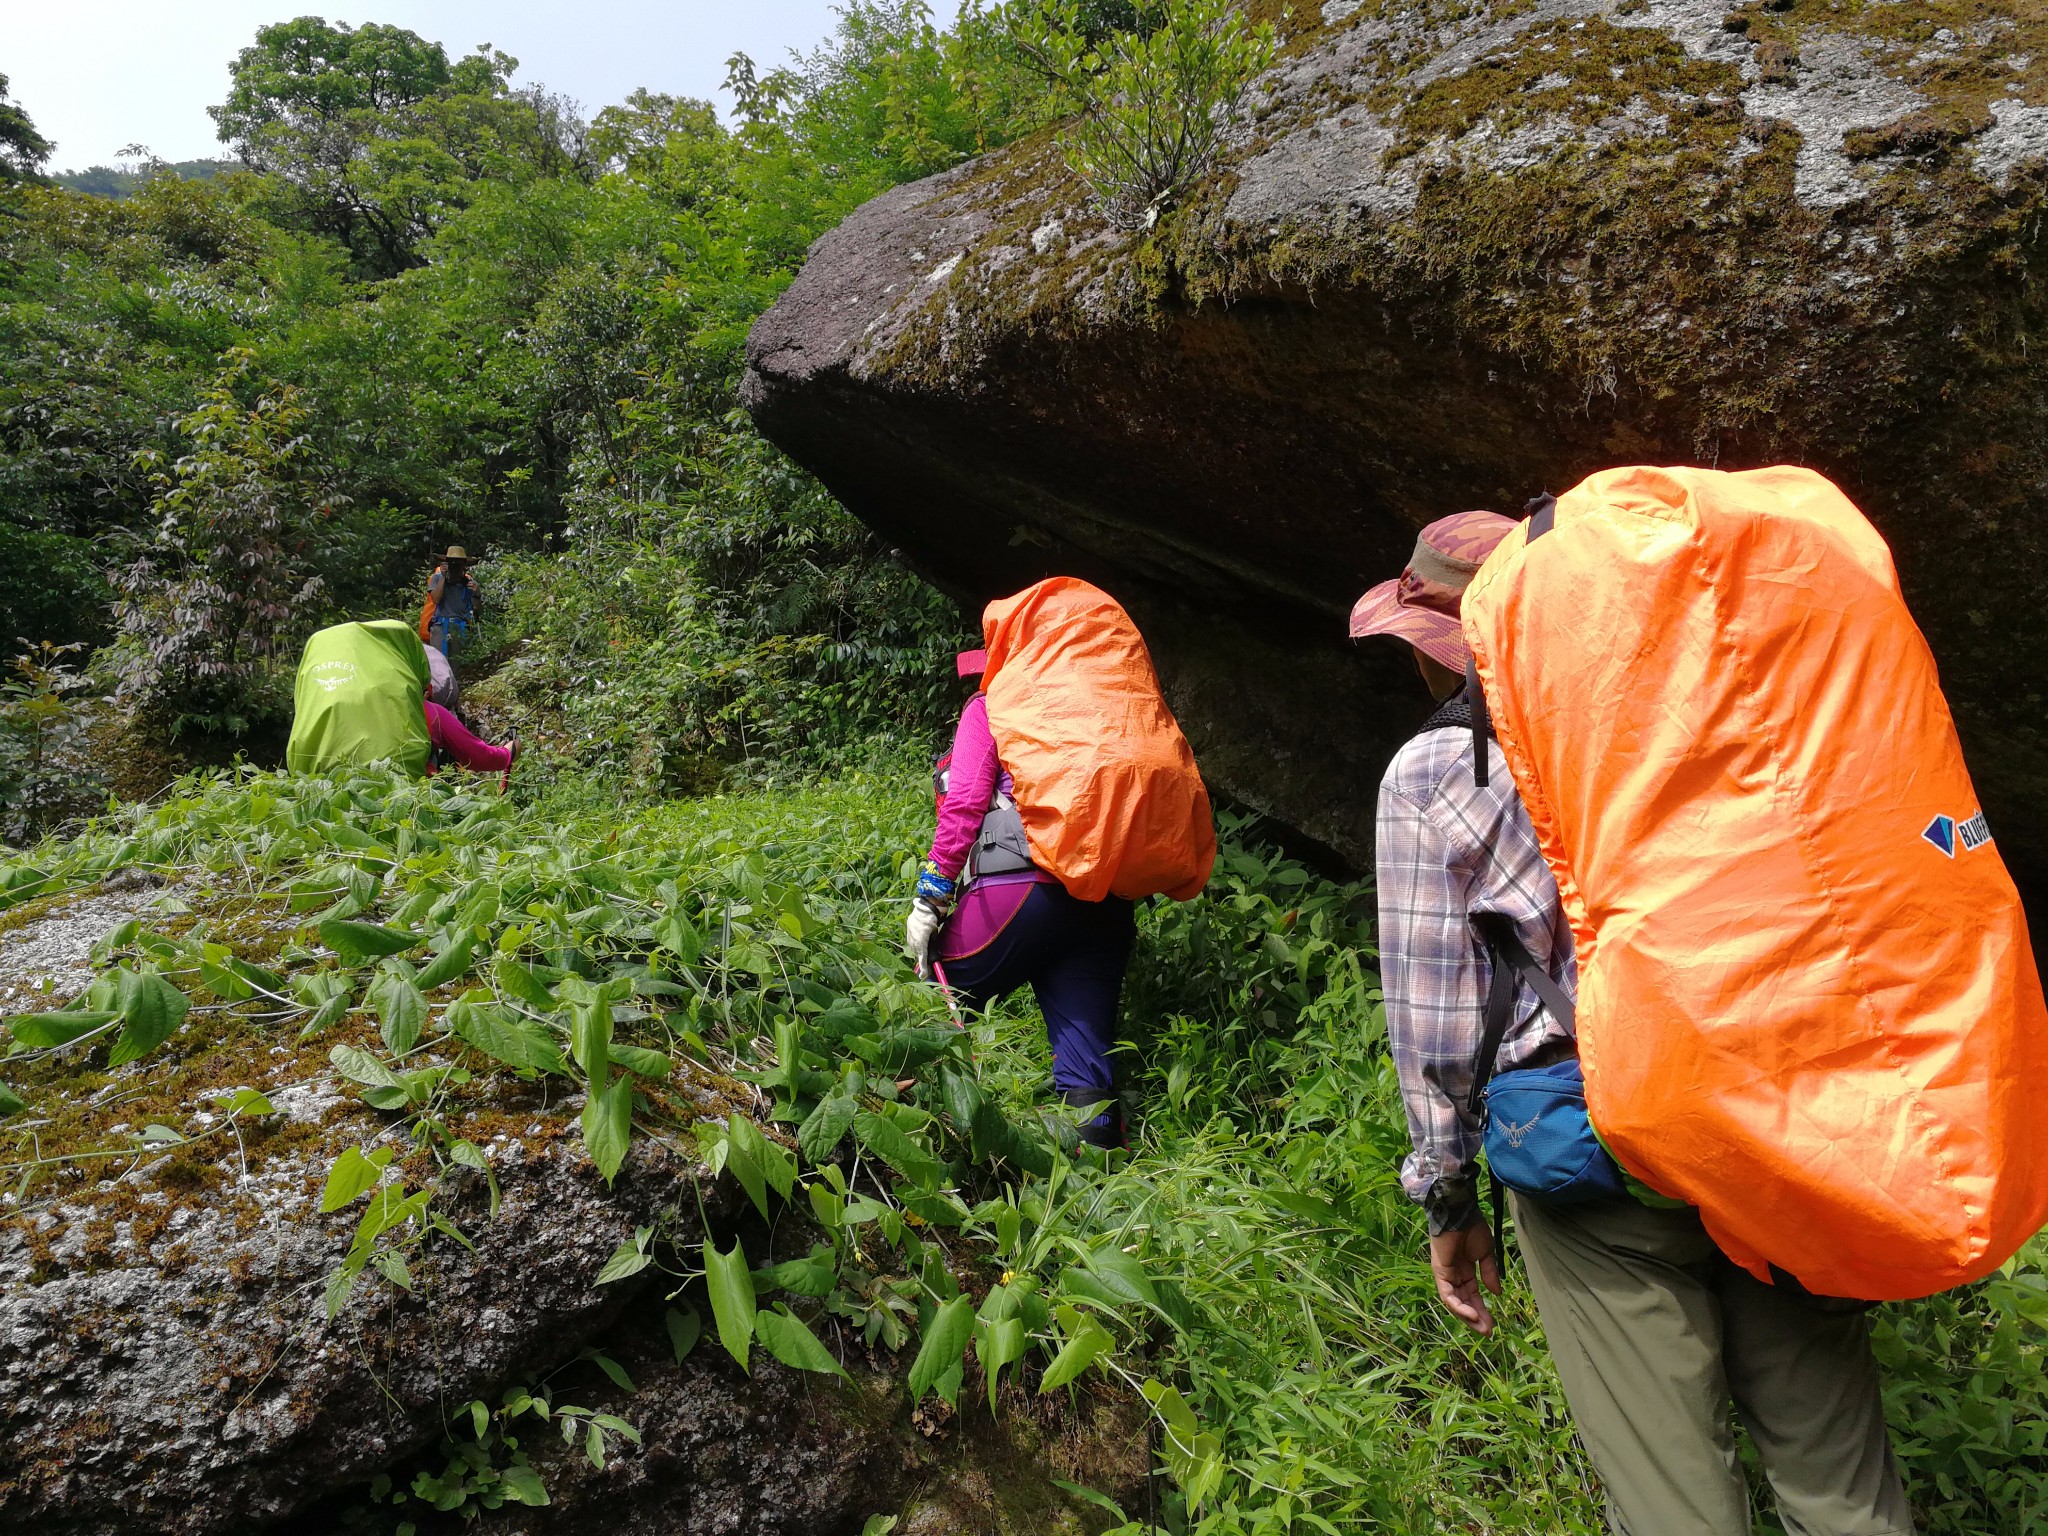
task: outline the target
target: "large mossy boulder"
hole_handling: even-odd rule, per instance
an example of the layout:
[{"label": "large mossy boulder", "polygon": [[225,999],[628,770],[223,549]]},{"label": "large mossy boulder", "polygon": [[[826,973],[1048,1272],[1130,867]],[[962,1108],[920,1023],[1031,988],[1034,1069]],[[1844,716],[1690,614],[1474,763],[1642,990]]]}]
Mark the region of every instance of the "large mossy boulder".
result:
[{"label": "large mossy boulder", "polygon": [[1348,648],[1341,617],[1363,587],[1399,570],[1419,524],[1467,506],[1506,510],[1613,463],[1810,464],[1838,479],[1890,539],[1910,601],[1935,651],[1994,832],[2022,885],[2048,895],[2048,615],[2048,295],[2041,280],[2048,184],[2048,12],[1976,0],[1473,0],[1334,0],[1292,16],[1281,62],[1258,86],[1221,166],[1146,232],[1109,230],[1046,136],[875,199],[818,243],[797,282],[753,330],[746,400],[761,428],[943,586],[974,602],[1060,569],[1102,581],[1137,612],[1207,772],[1228,791],[1361,863],[1369,857],[1374,787],[1388,753],[1426,708],[1390,644]]},{"label": "large mossy boulder", "polygon": [[[557,1536],[603,1530],[616,1536],[856,1536],[877,1512],[900,1513],[905,1531],[1085,1536],[1106,1522],[1056,1481],[1074,1478],[1128,1497],[1149,1471],[1142,1402],[1098,1387],[1040,1405],[1009,1383],[999,1418],[983,1411],[970,1384],[958,1416],[911,1403],[903,1361],[863,1351],[854,1332],[834,1335],[850,1373],[844,1380],[792,1371],[757,1347],[745,1371],[709,1337],[677,1358],[671,1307],[711,1311],[701,1285],[684,1283],[705,1237],[775,1259],[802,1255],[819,1234],[791,1210],[762,1223],[734,1178],[713,1176],[678,1135],[637,1136],[615,1180],[602,1178],[577,1130],[582,1098],[555,1079],[481,1070],[444,1082],[436,1123],[481,1150],[485,1165],[439,1171],[410,1115],[372,1108],[329,1059],[333,1046],[376,1050],[375,1023],[351,1013],[311,1040],[255,1003],[193,1008],[160,1051],[114,1066],[105,1047],[10,1061],[9,1079],[31,1102],[6,1122],[7,1187],[0,1191],[0,1531],[9,1536],[245,1536],[270,1530],[380,1536],[409,1523],[422,1535]],[[62,1005],[87,983],[89,950],[130,919],[216,938],[242,958],[272,962],[299,924],[284,901],[210,888],[199,875],[157,891],[158,878],[116,879],[0,913],[0,1012],[12,1020]],[[432,1510],[418,1483],[468,1453],[505,1468],[505,1447],[479,1452],[469,1405],[539,1392],[633,1426],[599,1459],[530,1416],[516,1424],[546,1504],[507,1502],[475,1521]],[[349,1149],[388,1155],[387,1185],[426,1191],[445,1225],[419,1244],[385,1245],[403,1264],[365,1269],[340,1307],[327,1301],[371,1196],[323,1212],[329,1169]],[[690,1058],[642,1099],[659,1124],[719,1121],[759,1106],[755,1089]],[[656,1234],[658,1264],[608,1279],[608,1261],[638,1230]],[[444,1064],[432,1045],[412,1065]],[[431,994],[438,1011],[459,985]]]}]

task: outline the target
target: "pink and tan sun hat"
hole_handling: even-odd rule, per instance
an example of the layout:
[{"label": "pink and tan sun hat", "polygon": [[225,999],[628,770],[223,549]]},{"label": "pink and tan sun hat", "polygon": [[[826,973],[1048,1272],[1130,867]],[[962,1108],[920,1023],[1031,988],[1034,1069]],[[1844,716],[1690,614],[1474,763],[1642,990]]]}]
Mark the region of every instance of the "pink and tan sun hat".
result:
[{"label": "pink and tan sun hat", "polygon": [[1469,658],[1460,630],[1459,609],[1463,593],[1484,560],[1516,525],[1515,520],[1487,510],[1456,513],[1433,522],[1421,529],[1408,565],[1399,578],[1375,585],[1360,598],[1350,614],[1349,633],[1354,639],[1372,635],[1390,635],[1404,640],[1449,669],[1462,674]]}]

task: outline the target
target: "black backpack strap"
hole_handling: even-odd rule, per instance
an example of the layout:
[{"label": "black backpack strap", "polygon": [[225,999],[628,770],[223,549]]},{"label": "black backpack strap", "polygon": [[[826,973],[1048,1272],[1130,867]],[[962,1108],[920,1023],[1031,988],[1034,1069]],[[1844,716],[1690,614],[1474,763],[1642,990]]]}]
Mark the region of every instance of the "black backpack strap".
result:
[{"label": "black backpack strap", "polygon": [[1511,920],[1501,913],[1474,913],[1471,920],[1489,954],[1493,974],[1486,1005],[1485,1026],[1466,1109],[1475,1117],[1479,1115],[1486,1085],[1495,1071],[1498,1054],[1512,1021],[1514,982],[1517,976],[1527,983],[1554,1018],[1576,1034],[1575,1004],[1524,945]]},{"label": "black backpack strap", "polygon": [[1489,754],[1486,743],[1492,732],[1489,709],[1476,667],[1476,661],[1468,657],[1464,688],[1464,695],[1470,714],[1475,786],[1485,788],[1489,783]]},{"label": "black backpack strap", "polygon": [[1555,520],[1556,498],[1546,491],[1527,501],[1524,510],[1529,524],[1525,543],[1532,543],[1552,530]]}]

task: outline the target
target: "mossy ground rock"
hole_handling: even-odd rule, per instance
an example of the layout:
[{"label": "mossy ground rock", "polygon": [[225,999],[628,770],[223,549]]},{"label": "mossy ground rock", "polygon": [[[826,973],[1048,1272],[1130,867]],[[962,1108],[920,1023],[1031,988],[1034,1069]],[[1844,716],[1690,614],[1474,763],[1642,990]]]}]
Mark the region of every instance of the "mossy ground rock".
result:
[{"label": "mossy ground rock", "polygon": [[1110,233],[1042,139],[882,196],[819,242],[798,282],[753,331],[746,399],[761,427],[945,586],[976,601],[1058,569],[1098,578],[1137,611],[1207,769],[1227,790],[1364,862],[1378,767],[1424,709],[1391,646],[1347,656],[1340,616],[1366,584],[1398,571],[1417,526],[1452,509],[1519,504],[1615,462],[1808,463],[1837,478],[1891,540],[1913,608],[1933,644],[1995,832],[2022,884],[2048,894],[2048,735],[2043,729],[2048,557],[2048,382],[2033,343],[2048,324],[2048,298],[2035,278],[2048,202],[2048,5],[1827,0],[1497,0],[1491,4],[1335,0],[1299,22],[1218,170],[1146,235]]},{"label": "mossy ground rock", "polygon": [[[749,1376],[708,1339],[676,1363],[665,1319],[674,1282],[659,1268],[600,1285],[607,1259],[640,1226],[660,1231],[669,1271],[692,1264],[705,1231],[773,1258],[806,1252],[817,1233],[786,1213],[770,1234],[732,1178],[715,1179],[670,1136],[640,1136],[609,1186],[584,1152],[576,1123],[583,1099],[561,1082],[480,1070],[446,1098],[443,1121],[484,1152],[502,1199],[494,1216],[486,1176],[463,1166],[438,1172],[397,1115],[371,1110],[329,1064],[331,1046],[376,1047],[372,1022],[354,1014],[310,1041],[252,1004],[193,1007],[176,1034],[145,1060],[110,1069],[104,1044],[11,1068],[30,1107],[7,1123],[0,1197],[0,1529],[12,1536],[215,1536],[284,1529],[385,1535],[406,1518],[428,1536],[478,1529],[516,1536],[601,1530],[625,1536],[853,1536],[872,1514],[936,1508],[958,1523],[917,1528],[1083,1536],[1104,1521],[1052,1482],[1061,1476],[1128,1494],[1147,1474],[1142,1404],[1094,1389],[1040,1401],[1009,1384],[1002,1418],[991,1421],[968,1384],[965,1422],[915,1414],[901,1384],[906,1364],[846,1349],[849,1383],[788,1370],[756,1348]],[[302,922],[282,899],[241,893],[197,874],[175,882],[121,877],[0,914],[0,1012],[45,1011],[75,997],[91,976],[70,963],[132,917],[168,934],[197,932],[251,962],[272,963]],[[618,1440],[602,1469],[537,1422],[521,1425],[552,1501],[540,1510],[508,1505],[477,1523],[369,1501],[370,1478],[388,1472],[400,1490],[446,1463],[443,1435],[463,1436],[472,1398],[490,1403],[544,1375],[558,1396],[632,1423],[641,1443]],[[369,1271],[337,1318],[322,1300],[364,1207],[319,1211],[329,1166],[349,1146],[392,1153],[391,1173],[416,1188],[442,1178],[433,1206],[464,1233],[409,1250],[410,1292]],[[757,1095],[738,1081],[682,1057],[673,1076],[645,1091],[664,1125],[745,1113]],[[228,1121],[225,1102],[246,1088],[263,1094],[276,1111]],[[636,1390],[623,1391],[578,1354],[594,1347],[625,1367]],[[185,1138],[159,1146],[138,1141],[147,1126]],[[711,1313],[700,1283],[683,1302]]]}]

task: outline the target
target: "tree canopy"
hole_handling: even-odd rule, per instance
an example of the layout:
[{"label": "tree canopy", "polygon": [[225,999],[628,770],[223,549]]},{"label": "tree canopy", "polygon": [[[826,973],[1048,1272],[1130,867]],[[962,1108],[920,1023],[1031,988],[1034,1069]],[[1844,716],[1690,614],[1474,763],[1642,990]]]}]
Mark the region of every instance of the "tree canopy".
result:
[{"label": "tree canopy", "polygon": [[42,168],[56,147],[38,131],[28,113],[19,105],[9,100],[8,77],[0,73],[0,185],[40,180]]}]

